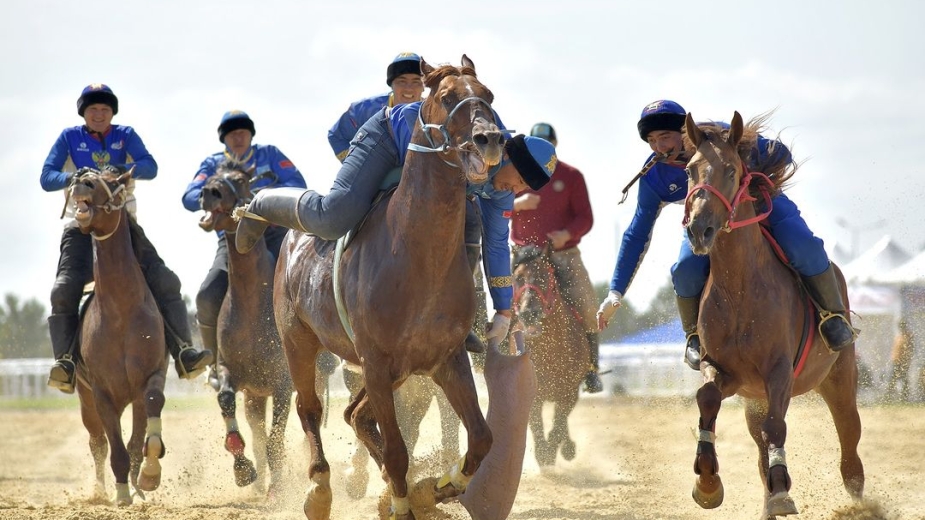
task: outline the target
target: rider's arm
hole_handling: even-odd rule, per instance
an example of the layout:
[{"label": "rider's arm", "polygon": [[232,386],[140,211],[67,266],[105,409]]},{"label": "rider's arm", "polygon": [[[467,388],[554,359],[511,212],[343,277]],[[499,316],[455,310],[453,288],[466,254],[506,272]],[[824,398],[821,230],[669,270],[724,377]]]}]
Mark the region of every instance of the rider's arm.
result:
[{"label": "rider's arm", "polygon": [[514,194],[510,192],[493,192],[491,199],[478,198],[481,209],[484,234],[484,250],[487,263],[487,271],[486,276],[494,309],[498,311],[511,310],[513,294],[510,251],[509,241],[510,219],[513,209]]},{"label": "rider's arm", "polygon": [[277,147],[267,144],[266,149],[269,167],[278,179],[271,187],[283,187],[306,188],[306,184],[303,176],[290,159],[288,159]]},{"label": "rider's arm", "polygon": [[[65,165],[70,162],[73,168],[73,164],[70,158],[69,149],[67,141],[66,131],[60,134],[51,149],[45,161],[40,178],[41,187],[48,192],[60,190],[66,188],[69,182],[70,172],[65,171]],[[74,167],[71,171],[77,170]]]},{"label": "rider's arm", "polygon": [[126,140],[124,144],[126,152],[126,162],[125,167],[130,169],[134,166],[132,177],[136,179],[150,180],[155,178],[158,170],[158,166],[154,158],[146,148],[140,136],[130,127],[123,127],[126,132]]},{"label": "rider's arm", "polygon": [[565,228],[570,234],[572,240],[578,240],[589,232],[593,225],[593,215],[587,189],[584,178],[576,168],[574,174],[568,181],[569,188],[569,204],[573,214],[572,220],[567,224]]},{"label": "rider's arm", "polygon": [[630,225],[624,234],[610,286],[610,290],[625,294],[642,261],[651,239],[656,220],[664,203],[655,191],[651,188],[647,182],[639,182],[638,199],[636,211]]}]

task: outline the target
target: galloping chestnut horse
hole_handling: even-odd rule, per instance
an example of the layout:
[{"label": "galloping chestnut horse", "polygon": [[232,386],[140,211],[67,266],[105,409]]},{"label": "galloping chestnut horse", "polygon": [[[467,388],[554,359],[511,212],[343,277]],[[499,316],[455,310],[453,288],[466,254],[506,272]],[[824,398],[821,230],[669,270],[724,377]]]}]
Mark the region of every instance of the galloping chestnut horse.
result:
[{"label": "galloping chestnut horse", "polygon": [[[134,253],[131,239],[129,214],[125,208],[127,183],[131,180],[132,171],[105,172],[83,169],[69,190],[69,196],[77,208],[75,219],[81,230],[93,237],[94,294],[87,303],[80,330],[80,349],[82,360],[78,365],[78,391],[83,422],[90,435],[90,448],[96,468],[96,493],[102,495],[104,487],[103,467],[108,445],[111,449],[110,465],[116,481],[116,504],[123,507],[132,503],[128,477],[139,495],[159,487],[161,472],[159,460],[165,452],[161,436],[161,412],[165,402],[164,387],[167,368],[163,320]],[[132,431],[127,450],[123,440],[120,419],[123,411],[131,403],[133,412]]]},{"label": "galloping chestnut horse", "polygon": [[[230,214],[237,207],[245,205],[252,199],[250,184],[253,171],[245,171],[244,165],[226,161],[219,166],[215,174],[203,185],[201,203],[205,214],[199,224],[205,231],[223,231],[228,251],[228,289],[219,312],[218,327],[219,390],[217,399],[226,425],[225,449],[234,455],[234,473],[237,486],[245,486],[257,481],[259,490],[264,488],[266,468],[270,470],[269,495],[274,497],[282,483],[282,473],[285,460],[285,431],[291,404],[292,385],[273,314],[273,281],[275,264],[262,236],[256,247],[245,254],[240,254],[234,246],[236,223]],[[254,436],[253,451],[257,467],[244,455],[245,444],[235,419],[237,391],[243,392],[246,418]],[[272,420],[268,438],[266,420],[266,405],[269,397],[273,397]]]},{"label": "galloping chestnut horse", "polygon": [[[815,390],[829,407],[841,446],[841,473],[845,488],[852,497],[861,499],[865,477],[857,449],[862,430],[856,401],[857,373],[854,344],[836,353],[829,351],[814,326],[815,310],[808,308],[807,297],[795,273],[779,259],[757,223],[766,213],[759,214],[753,201],[764,203],[762,210],[769,213],[772,197],[795,171],[789,163],[762,165],[762,172],[748,172],[745,166],[766,116],[757,118],[745,126],[737,111],[728,129],[714,124],[697,126],[688,113],[685,128],[685,149],[695,152],[688,165],[690,186],[685,211],[687,234],[694,253],[710,256],[710,276],[702,296],[698,327],[704,350],[701,368],[705,384],[696,392],[700,415],[698,447],[694,467],[697,478],[692,498],[705,509],[720,506],[724,494],[714,445],[716,419],[723,399],[736,394],[744,398],[747,426],[759,449],[761,479],[765,484],[765,501],[762,519],[798,513],[788,493],[791,486],[784,450],[787,431],[785,420],[791,397]],[[838,272],[844,302],[847,297],[843,276]],[[808,351],[800,349],[805,337],[809,339]]]},{"label": "galloping chestnut horse", "polygon": [[[376,205],[337,266],[333,264],[335,243],[292,230],[282,246],[275,279],[274,310],[297,393],[297,409],[310,448],[309,487],[303,508],[311,520],[330,518],[330,470],[318,431],[323,410],[315,389],[315,358],[322,347],[362,368],[365,385],[345,411],[345,417],[368,448],[391,488],[393,519],[413,520],[408,499],[408,453],[396,420],[393,391],[412,374],[429,375],[441,387],[468,432],[468,451],[437,492],[438,501],[461,493],[491,447],[491,433],[480,409],[470,365],[463,343],[473,321],[476,301],[463,241],[467,179],[474,183],[487,182],[489,167],[501,161],[503,139],[491,109],[492,93],[477,79],[473,62],[463,55],[461,68],[447,65],[435,68],[421,60],[429,95],[423,102],[399,185],[387,203]],[[333,291],[341,292],[348,322],[355,335],[352,342],[339,318]],[[336,288],[331,279],[336,268],[342,283]]]},{"label": "galloping chestnut horse", "polygon": [[[569,434],[568,417],[578,402],[580,385],[586,371],[589,347],[582,324],[564,300],[558,285],[550,255],[551,249],[548,243],[546,247],[526,246],[518,249],[514,261],[515,308],[526,328],[527,343],[531,352],[537,380],[537,391],[530,413],[530,425],[537,462],[541,467],[554,465],[559,450],[565,460],[572,460],[576,453],[576,444]],[[542,412],[546,402],[554,404],[553,425],[547,437],[544,431]]]}]

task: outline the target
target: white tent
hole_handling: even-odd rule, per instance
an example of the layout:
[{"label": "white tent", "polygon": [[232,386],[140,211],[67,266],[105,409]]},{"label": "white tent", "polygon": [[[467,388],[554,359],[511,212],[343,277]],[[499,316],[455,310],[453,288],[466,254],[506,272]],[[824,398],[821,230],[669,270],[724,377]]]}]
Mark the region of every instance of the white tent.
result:
[{"label": "white tent", "polygon": [[903,264],[889,271],[873,276],[872,281],[883,283],[910,284],[920,284],[925,285],[925,251],[919,253]]},{"label": "white tent", "polygon": [[865,283],[896,268],[910,260],[911,255],[900,247],[890,236],[886,235],[870,248],[848,264],[842,267],[847,283]]}]

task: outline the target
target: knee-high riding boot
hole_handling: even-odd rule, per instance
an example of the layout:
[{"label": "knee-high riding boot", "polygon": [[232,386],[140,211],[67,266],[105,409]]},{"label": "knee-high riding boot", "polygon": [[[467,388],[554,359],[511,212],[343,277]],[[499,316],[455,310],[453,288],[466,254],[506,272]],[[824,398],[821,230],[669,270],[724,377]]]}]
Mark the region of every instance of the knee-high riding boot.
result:
[{"label": "knee-high riding boot", "polygon": [[823,273],[809,277],[802,277],[811,295],[821,308],[821,320],[819,326],[819,331],[828,347],[832,352],[838,352],[853,343],[857,336],[857,332],[849,323],[846,316],[846,307],[843,301],[833,264],[830,263],[828,268]]},{"label": "knee-high riding boot", "polygon": [[48,317],[49,330],[55,361],[51,369],[47,384],[52,387],[69,394],[75,392],[76,366],[73,357],[73,349],[76,337],[79,319],[77,314],[53,314]]},{"label": "knee-high riding boot", "polygon": [[201,337],[204,349],[213,352],[214,359],[210,366],[210,370],[208,376],[208,383],[214,390],[218,391],[220,386],[218,375],[217,366],[219,362],[219,352],[217,344],[217,331],[215,326],[208,325],[198,322]]},{"label": "knee-high riding boot", "polygon": [[213,360],[213,354],[211,350],[198,351],[192,345],[192,339],[186,305],[182,300],[177,300],[165,305],[160,308],[164,319],[165,331],[165,339],[168,350],[175,361],[175,367],[180,379],[191,379],[202,373]]},{"label": "knee-high riding boot", "polygon": [[585,376],[585,391],[588,393],[600,393],[603,389],[603,385],[598,374],[599,370],[599,333],[595,332],[587,332],[586,335],[589,346],[590,360],[590,367]]},{"label": "knee-high riding boot", "polygon": [[685,363],[694,370],[700,370],[701,352],[701,343],[697,329],[700,305],[700,295],[693,297],[683,297],[677,296],[676,299],[682,326],[684,332],[686,337],[686,343],[684,359]]},{"label": "knee-high riding boot", "polygon": [[246,213],[239,221],[235,237],[235,248],[242,254],[249,252],[263,235],[269,224],[273,224],[301,231],[306,231],[299,218],[299,202],[306,190],[299,188],[275,188],[260,191],[246,208]]}]

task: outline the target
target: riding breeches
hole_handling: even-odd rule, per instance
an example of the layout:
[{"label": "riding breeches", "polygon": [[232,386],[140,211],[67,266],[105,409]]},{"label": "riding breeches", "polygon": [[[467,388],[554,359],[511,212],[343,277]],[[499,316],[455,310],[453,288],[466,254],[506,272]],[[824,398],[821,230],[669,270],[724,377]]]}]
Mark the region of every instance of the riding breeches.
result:
[{"label": "riding breeches", "polygon": [[580,317],[586,332],[597,332],[597,326],[596,315],[598,306],[592,282],[582,261],[579,249],[575,247],[552,252],[551,259],[555,269],[556,279],[561,289],[561,293],[567,305],[576,311]]},{"label": "riding breeches", "polygon": [[[57,274],[51,293],[51,314],[77,314],[84,286],[93,279],[93,260],[92,237],[81,232],[74,220],[66,226],[62,236]],[[130,233],[134,251],[143,275],[160,309],[174,301],[183,301],[180,292],[181,286],[179,277],[166,266],[140,226],[131,216],[129,219]]]},{"label": "riding breeches", "polygon": [[359,223],[367,213],[384,180],[390,172],[401,165],[395,142],[390,133],[389,121],[382,110],[363,124],[358,131],[330,190],[325,196],[309,189],[299,200],[297,209],[300,222],[304,230],[328,240],[335,240],[343,236]]},{"label": "riding breeches", "polygon": [[[219,237],[218,244],[213,263],[200,287],[196,297],[196,318],[199,323],[213,327],[217,326],[218,315],[228,287],[228,257],[227,240],[223,237]],[[264,232],[264,239],[268,250],[273,258],[274,266],[278,257],[282,242],[289,228],[278,226],[269,226]]]},{"label": "riding breeches", "polygon": [[[772,210],[767,219],[768,228],[772,237],[777,241],[793,268],[805,277],[815,276],[825,271],[829,265],[829,260],[822,240],[815,236],[808,227],[795,204],[784,195],[780,194],[772,200]],[[709,274],[709,257],[694,255],[685,233],[677,262],[671,268],[672,281],[676,294],[681,297],[696,297],[702,292]]]}]

